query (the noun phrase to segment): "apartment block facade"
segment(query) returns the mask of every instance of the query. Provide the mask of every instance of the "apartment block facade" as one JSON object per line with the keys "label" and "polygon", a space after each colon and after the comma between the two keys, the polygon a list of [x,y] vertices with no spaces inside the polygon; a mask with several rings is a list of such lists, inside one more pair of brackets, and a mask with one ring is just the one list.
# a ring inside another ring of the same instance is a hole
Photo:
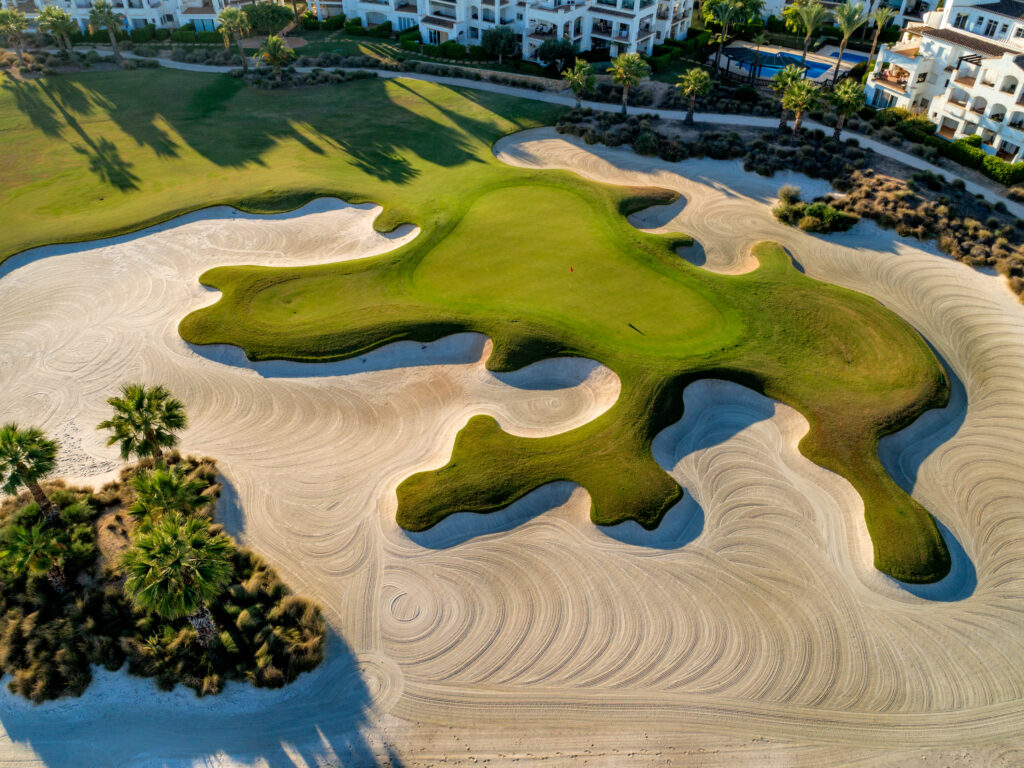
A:
{"label": "apartment block facade", "polygon": [[907,25],[899,41],[882,49],[867,84],[868,103],[875,107],[900,106],[926,114],[938,125],[939,134],[948,139],[980,134],[984,150],[1010,161],[1024,160],[1024,3],[1019,0],[955,0],[942,9],[926,14],[921,23]]}
{"label": "apartment block facade", "polygon": [[[198,30],[214,30],[216,26],[216,15],[225,7],[231,5],[238,6],[247,3],[230,2],[226,0],[111,0],[114,9],[124,17],[126,30],[142,28],[150,24],[157,27],[173,28],[192,22]],[[34,26],[34,19],[41,9],[48,5],[55,5],[68,11],[84,31],[88,25],[89,12],[92,6],[91,0],[0,0],[0,8],[21,10],[28,17],[30,25]]]}

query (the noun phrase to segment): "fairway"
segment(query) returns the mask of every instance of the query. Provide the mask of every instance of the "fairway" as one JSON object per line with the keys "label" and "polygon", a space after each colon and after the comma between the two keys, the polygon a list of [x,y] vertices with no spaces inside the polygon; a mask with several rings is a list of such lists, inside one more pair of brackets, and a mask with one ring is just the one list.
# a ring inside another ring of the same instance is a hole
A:
{"label": "fairway", "polygon": [[[877,440],[945,401],[949,386],[935,357],[914,329],[868,298],[802,277],[781,248],[763,243],[756,252],[762,268],[744,277],[723,277],[688,265],[676,252],[689,238],[643,234],[625,223],[625,214],[675,198],[664,190],[600,186],[563,172],[514,169],[494,159],[490,145],[504,134],[553,119],[556,108],[409,80],[373,81],[271,94],[243,88],[229,77],[194,78],[182,73],[150,71],[4,85],[4,146],[15,180],[0,200],[16,222],[0,236],[0,254],[33,245],[126,231],[192,208],[223,202],[258,211],[288,208],[322,194],[384,205],[376,226],[385,232],[404,222],[422,228],[416,241],[376,259],[304,268],[227,267],[204,274],[203,282],[224,292],[220,301],[183,319],[180,332],[189,343],[234,343],[254,359],[335,360],[403,339],[430,341],[458,331],[482,331],[494,341],[491,370],[511,370],[551,356],[587,356],[612,368],[622,380],[622,396],[613,408],[587,425],[546,439],[512,438],[487,417],[473,418],[460,435],[448,467],[412,476],[399,486],[399,523],[411,530],[425,530],[455,511],[497,511],[544,483],[572,479],[592,494],[592,521],[609,526],[629,519],[654,529],[683,491],[651,458],[651,440],[682,414],[681,393],[686,384],[705,376],[732,379],[797,407],[812,425],[800,448],[814,461],[845,476],[863,496],[878,569],[905,581],[935,581],[949,569],[949,555],[931,516],[888,477],[877,459]],[[30,183],[31,158],[43,158],[61,183]],[[157,94],[179,93],[170,103]]]}

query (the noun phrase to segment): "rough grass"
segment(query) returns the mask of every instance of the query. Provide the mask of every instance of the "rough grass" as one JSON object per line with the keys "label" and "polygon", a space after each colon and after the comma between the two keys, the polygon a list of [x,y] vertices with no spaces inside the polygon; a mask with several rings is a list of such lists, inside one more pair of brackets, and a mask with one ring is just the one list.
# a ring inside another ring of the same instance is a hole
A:
{"label": "rough grass", "polygon": [[384,232],[403,222],[426,224],[443,215],[461,187],[476,185],[489,168],[490,146],[497,138],[515,130],[554,122],[559,107],[410,80],[351,82],[343,89],[312,88],[270,93],[248,87],[228,75],[206,76],[163,69],[91,73],[26,81],[0,79],[0,207],[6,217],[0,231],[0,260],[32,246],[122,234],[207,206],[227,203],[258,214],[291,210],[318,196],[339,196],[351,202],[381,201],[389,207],[375,225]]}
{"label": "rough grass", "polygon": [[[227,680],[243,680],[262,687],[280,687],[321,663],[327,627],[316,604],[292,594],[265,562],[248,550],[238,549],[234,556],[234,574],[227,589],[211,610],[220,633],[212,648],[203,651],[188,620],[168,622],[155,615],[134,609],[123,595],[116,557],[126,547],[133,519],[122,512],[134,498],[130,480],[139,469],[138,465],[126,468],[121,478],[94,495],[86,489],[65,489],[60,482],[49,485],[52,499],[62,508],[61,523],[52,533],[64,539],[71,555],[64,568],[69,590],[62,596],[54,592],[46,579],[0,577],[0,674],[8,678],[8,689],[37,703],[58,697],[82,695],[90,683],[94,664],[114,671],[127,662],[129,673],[155,678],[162,689],[184,684],[200,695],[217,694]],[[8,525],[17,522],[31,524],[39,520],[39,508],[24,497],[5,499],[0,507],[0,539]],[[188,474],[211,482],[209,493],[217,493],[215,462],[209,459],[184,459],[172,453],[170,464],[181,462]]]}

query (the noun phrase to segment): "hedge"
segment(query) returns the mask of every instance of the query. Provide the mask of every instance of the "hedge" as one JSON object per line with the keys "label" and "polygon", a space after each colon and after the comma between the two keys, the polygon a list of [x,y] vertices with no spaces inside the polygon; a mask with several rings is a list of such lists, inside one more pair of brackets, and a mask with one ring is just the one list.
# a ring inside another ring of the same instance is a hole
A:
{"label": "hedge", "polygon": [[456,40],[447,40],[438,46],[441,58],[456,59],[458,60],[467,58],[466,46]]}
{"label": "hedge", "polygon": [[316,15],[310,11],[307,11],[301,15],[300,20],[301,27],[305,30],[316,30],[320,28],[320,22]]}
{"label": "hedge", "polygon": [[148,25],[142,28],[130,30],[129,35],[132,42],[141,44],[149,42],[155,38],[156,34],[156,28],[152,25]]}
{"label": "hedge", "polygon": [[646,58],[646,61],[654,72],[661,72],[668,68],[671,64],[671,54],[667,53],[659,56],[654,56]]}
{"label": "hedge", "polygon": [[400,37],[399,40],[400,47],[404,50],[416,53],[420,52],[420,43],[413,39],[404,37]]}
{"label": "hedge", "polygon": [[400,40],[403,39],[410,39],[418,42],[422,42],[422,36],[418,25],[416,25],[401,31],[398,36]]}
{"label": "hedge", "polygon": [[330,16],[324,19],[323,24],[323,30],[340,30],[345,25],[346,17],[344,13],[333,16]]}
{"label": "hedge", "polygon": [[386,21],[368,30],[367,34],[372,37],[377,38],[390,38],[392,35],[392,24],[390,21]]}
{"label": "hedge", "polygon": [[344,29],[346,33],[351,34],[360,35],[364,32],[361,18],[356,17],[345,21],[344,22]]}

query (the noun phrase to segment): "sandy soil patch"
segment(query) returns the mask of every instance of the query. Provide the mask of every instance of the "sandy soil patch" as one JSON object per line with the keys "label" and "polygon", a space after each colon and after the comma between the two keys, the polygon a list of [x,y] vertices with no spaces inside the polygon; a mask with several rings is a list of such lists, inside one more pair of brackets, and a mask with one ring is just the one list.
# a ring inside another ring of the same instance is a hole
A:
{"label": "sandy soil patch", "polygon": [[387,251],[415,233],[386,237],[371,231],[374,210],[325,201],[289,216],[261,218],[215,209],[118,241],[32,252],[0,266],[0,413],[39,423],[72,445],[63,472],[107,471],[117,458],[94,430],[110,390],[126,376],[163,381],[184,398],[193,417],[183,448],[218,458],[228,475],[220,512],[233,533],[268,558],[295,590],[320,600],[335,633],[323,668],[274,693],[230,686],[223,697],[197,702],[189,692],[157,693],[150,683],[103,672],[83,699],[36,707],[2,696],[0,764],[281,766],[490,764],[685,765],[801,765],[1014,764],[1024,716],[1024,615],[1019,611],[1024,569],[1019,479],[1024,461],[1024,312],[1002,282],[866,223],[826,240],[779,225],[769,212],[779,185],[796,182],[810,197],[821,183],[783,174],[769,180],[743,173],[739,164],[696,159],[672,166],[620,149],[586,146],[541,130],[498,142],[499,158],[536,167],[565,167],[600,181],[676,188],[685,201],[634,223],[696,236],[708,268],[739,271],[751,243],[768,238],[784,243],[808,273],[874,295],[918,327],[947,361],[959,384],[953,403],[882,443],[886,465],[938,517],[961,548],[955,576],[925,593],[915,594],[874,572],[859,499],[846,482],[806,461],[796,449],[807,423],[793,410],[730,383],[702,382],[686,389],[686,416],[655,441],[656,458],[687,488],[688,497],[653,534],[625,525],[604,531],[588,523],[586,492],[569,484],[548,485],[497,516],[454,516],[426,536],[410,537],[394,525],[394,488],[408,473],[446,460],[456,432],[473,413],[489,413],[520,434],[551,434],[587,421],[615,401],[618,377],[589,361],[549,361],[500,379],[485,370],[486,340],[468,333],[425,345],[406,343],[338,364],[248,363],[235,348],[190,349],[174,331],[183,314],[216,298],[194,280],[205,267],[226,263],[291,264],[352,258]]}

